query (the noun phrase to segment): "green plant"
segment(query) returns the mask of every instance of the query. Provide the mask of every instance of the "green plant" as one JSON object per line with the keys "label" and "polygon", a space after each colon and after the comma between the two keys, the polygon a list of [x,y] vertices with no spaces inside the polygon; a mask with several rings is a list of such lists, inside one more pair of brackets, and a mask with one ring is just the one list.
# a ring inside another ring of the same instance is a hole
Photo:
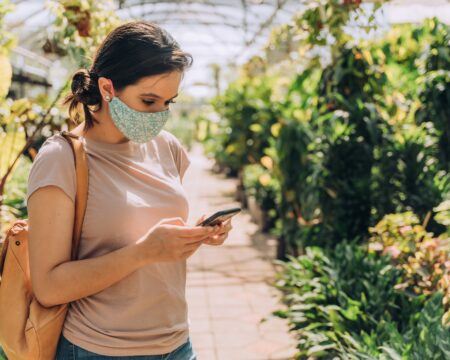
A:
{"label": "green plant", "polygon": [[403,213],[386,215],[375,227],[368,228],[371,234],[369,246],[370,251],[389,254],[393,263],[397,268],[402,269],[401,283],[397,284],[396,288],[411,292],[418,295],[423,294],[428,297],[438,291],[443,291],[443,305],[446,311],[444,322],[450,321],[450,237],[445,233],[440,236],[436,236],[432,233],[426,231],[423,225],[419,224],[419,219],[412,211]]}
{"label": "green plant", "polygon": [[244,72],[241,78],[230,85],[223,95],[214,98],[211,102],[214,108],[222,118],[218,132],[214,136],[216,140],[216,160],[228,166],[234,174],[246,164],[258,163],[266,148],[270,145],[268,140],[272,125],[276,122],[278,115],[277,109],[271,102],[273,80],[268,76],[256,76],[252,78]]}
{"label": "green plant", "polygon": [[60,56],[69,56],[70,60],[74,61],[79,67],[88,67],[96,50],[97,47],[108,33],[121,23],[116,14],[111,0],[65,0],[57,1],[53,0],[48,2],[49,9],[54,13],[55,19],[48,38],[44,44],[43,50],[48,53],[54,53]]}
{"label": "green plant", "polygon": [[279,216],[277,209],[279,200],[277,197],[280,192],[279,188],[279,184],[276,178],[272,176],[271,170],[273,166],[271,158],[268,156],[261,157],[261,163],[265,164],[265,166],[258,164],[252,164],[244,166],[243,177],[243,182],[246,193],[251,196],[254,196],[256,200],[263,210],[268,214],[269,220],[269,228],[273,226],[274,219],[278,218]]}
{"label": "green plant", "polygon": [[[32,163],[27,157],[23,156],[19,160],[18,165],[12,175],[5,188],[3,204],[0,210],[0,216],[3,221],[1,225],[7,228],[11,223],[17,219],[24,218],[27,216],[26,200],[27,184],[27,178]],[[3,234],[4,229],[0,228],[0,230]]]}
{"label": "green plant", "polygon": [[381,140],[382,117],[374,103],[376,94],[382,93],[386,79],[380,65],[374,62],[369,53],[362,48],[349,44],[342,47],[336,54],[334,61],[324,69],[319,82],[318,92],[319,96],[318,111],[311,121],[316,135],[320,140],[321,161],[323,170],[319,200],[324,230],[318,239],[327,239],[327,245],[335,244],[343,239],[364,238],[371,220],[372,188],[372,169],[375,165],[375,150]]}
{"label": "green plant", "polygon": [[389,339],[382,344],[379,348],[380,351],[379,358],[385,359],[438,360],[450,358],[450,325],[443,324],[441,320],[443,316],[442,300],[443,296],[441,292],[436,292],[426,301],[422,311],[413,316],[407,330],[402,335],[393,325],[389,326]]}
{"label": "green plant", "polygon": [[291,331],[295,331],[299,338],[299,357],[303,359],[312,356],[330,359],[341,354],[356,352],[375,353],[387,334],[382,324],[389,323],[395,324],[400,331],[407,327],[411,315],[419,311],[424,299],[419,296],[411,298],[403,292],[394,289],[400,278],[401,271],[392,266],[388,257],[382,257],[368,252],[360,246],[341,243],[330,253],[318,247],[306,247],[306,254],[296,258],[289,256],[289,262],[276,261],[283,267],[277,275],[276,286],[285,294],[284,299],[288,306],[287,310],[274,312],[277,316],[289,318]]}
{"label": "green plant", "polygon": [[[448,172],[450,169],[450,126],[449,122],[450,116],[450,92],[448,84],[450,83],[450,71],[442,69],[428,72],[421,80],[419,97],[422,103],[421,107],[417,110],[416,119],[419,124],[428,122],[434,125],[437,134],[439,150],[440,167]],[[446,68],[450,68],[450,61]]]}
{"label": "green plant", "polygon": [[277,274],[276,287],[283,291],[283,299],[289,308],[273,312],[277,316],[289,319],[290,329],[298,335],[298,358],[345,359],[443,359],[448,357],[450,347],[449,326],[445,324],[444,318],[443,295],[441,291],[434,292],[428,299],[425,295],[413,295],[396,288],[402,278],[403,269],[396,269],[390,262],[390,257],[370,253],[362,246],[341,243],[332,251],[326,251],[317,247],[306,247],[306,254],[298,257],[289,256],[289,262],[276,261],[282,268]]}

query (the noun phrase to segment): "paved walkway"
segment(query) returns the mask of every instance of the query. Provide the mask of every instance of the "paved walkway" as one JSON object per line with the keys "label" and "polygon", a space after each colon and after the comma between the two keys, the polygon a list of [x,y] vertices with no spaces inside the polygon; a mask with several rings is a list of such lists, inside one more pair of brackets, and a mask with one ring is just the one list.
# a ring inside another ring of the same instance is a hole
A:
{"label": "paved walkway", "polygon": [[[188,259],[187,294],[189,309],[190,333],[194,348],[201,360],[244,360],[293,359],[296,342],[288,331],[288,326],[285,320],[271,315],[271,311],[282,308],[279,302],[280,292],[269,284],[273,277],[275,269],[270,260],[274,258],[275,250],[275,240],[259,232],[257,226],[253,223],[246,209],[232,219],[233,228],[223,246],[204,245]],[[228,179],[222,174],[217,175],[211,172],[213,162],[203,155],[201,146],[196,144],[190,153],[191,165],[185,174],[184,185],[190,200],[190,215],[188,223],[193,225],[202,214],[210,215],[220,209],[241,205],[234,199],[237,179]]]}

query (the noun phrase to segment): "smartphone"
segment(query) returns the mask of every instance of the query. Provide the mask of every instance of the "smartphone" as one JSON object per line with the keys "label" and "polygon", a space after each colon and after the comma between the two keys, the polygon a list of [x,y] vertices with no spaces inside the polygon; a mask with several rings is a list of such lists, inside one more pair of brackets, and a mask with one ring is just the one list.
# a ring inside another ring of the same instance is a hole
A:
{"label": "smartphone", "polygon": [[219,211],[218,211],[206,219],[204,220],[199,224],[196,226],[214,226],[224,221],[225,221],[235,215],[241,211],[241,208],[237,207],[233,208],[223,210]]}

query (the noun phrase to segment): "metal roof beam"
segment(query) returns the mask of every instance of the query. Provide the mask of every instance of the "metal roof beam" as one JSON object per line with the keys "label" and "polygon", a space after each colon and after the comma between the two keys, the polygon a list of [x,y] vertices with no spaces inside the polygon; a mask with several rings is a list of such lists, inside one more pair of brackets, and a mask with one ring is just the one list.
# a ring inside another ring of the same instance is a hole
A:
{"label": "metal roof beam", "polygon": [[277,6],[277,0],[269,1],[256,2],[245,0],[237,0],[219,1],[215,0],[211,1],[193,0],[184,0],[180,1],[176,0],[170,1],[172,0],[118,0],[119,9],[135,7],[141,7],[147,5],[196,5],[212,7],[216,8],[223,7],[235,9],[238,7],[242,6],[242,1],[245,1],[249,8],[254,7],[265,6],[272,7]]}

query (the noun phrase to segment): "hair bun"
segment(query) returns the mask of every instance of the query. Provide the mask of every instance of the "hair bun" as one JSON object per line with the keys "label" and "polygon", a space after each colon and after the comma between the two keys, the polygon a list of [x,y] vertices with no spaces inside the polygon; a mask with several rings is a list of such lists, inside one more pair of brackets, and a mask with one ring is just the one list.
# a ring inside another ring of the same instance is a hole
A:
{"label": "hair bun", "polygon": [[76,100],[86,105],[97,105],[100,101],[100,95],[98,87],[97,79],[95,76],[91,76],[91,72],[85,69],[80,69],[73,75],[71,87],[72,92]]}

